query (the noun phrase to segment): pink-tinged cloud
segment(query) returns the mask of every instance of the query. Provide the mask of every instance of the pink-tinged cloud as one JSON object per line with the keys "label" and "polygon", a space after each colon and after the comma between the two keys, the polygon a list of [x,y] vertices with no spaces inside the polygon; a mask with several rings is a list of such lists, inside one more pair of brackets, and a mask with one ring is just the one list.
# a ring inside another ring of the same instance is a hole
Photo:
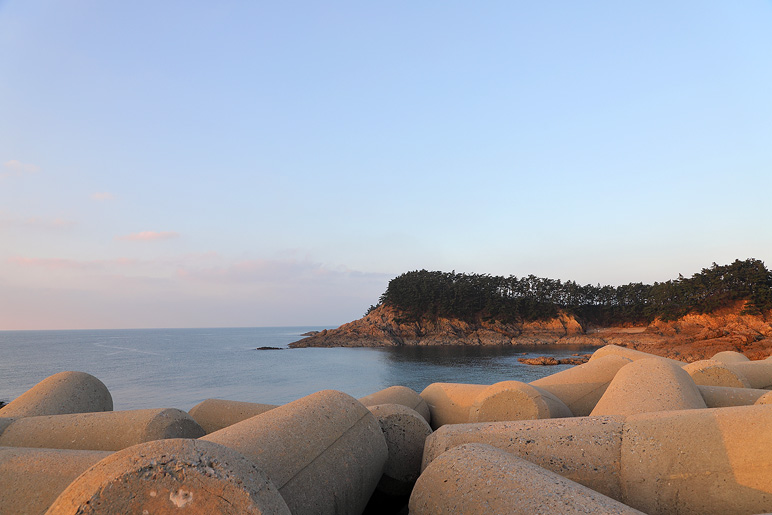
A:
{"label": "pink-tinged cloud", "polygon": [[66,228],[71,227],[77,224],[77,223],[73,221],[61,218],[57,218],[47,223],[43,220],[42,224],[45,228],[45,226],[53,228]]}
{"label": "pink-tinged cloud", "polygon": [[286,325],[337,325],[359,318],[384,290],[391,275],[350,270],[346,267],[319,263],[309,259],[273,259],[233,261],[214,252],[146,260],[125,258],[111,259],[83,259],[19,256],[0,261],[0,286],[7,295],[0,295],[0,329],[66,329],[136,327],[242,327]]}
{"label": "pink-tinged cloud", "polygon": [[92,200],[101,201],[105,201],[114,200],[114,195],[108,192],[96,192],[92,194],[91,193],[90,197]]}
{"label": "pink-tinged cloud", "polygon": [[7,216],[0,212],[0,229],[5,228],[12,228],[54,230],[67,229],[76,225],[77,222],[60,218],[56,218],[52,220],[35,217],[22,218],[15,216]]}
{"label": "pink-tinged cloud", "polygon": [[38,172],[40,168],[34,164],[26,163],[16,160],[9,160],[3,164],[4,171],[0,172],[0,177],[4,177],[14,175],[19,175]]}
{"label": "pink-tinged cloud", "polygon": [[62,270],[99,270],[115,266],[120,267],[135,266],[141,263],[138,260],[129,258],[120,258],[109,260],[97,260],[83,261],[61,258],[38,258],[17,256],[6,259],[8,263],[26,267],[32,267]]}
{"label": "pink-tinged cloud", "polygon": [[171,231],[163,231],[159,232],[153,231],[145,231],[118,237],[119,240],[132,241],[148,241],[167,240],[176,238],[180,236],[179,233]]}
{"label": "pink-tinged cloud", "polygon": [[305,261],[283,260],[269,260],[260,259],[240,261],[223,267],[203,268],[178,267],[177,274],[180,279],[226,284],[238,284],[245,285],[249,284],[282,282],[287,283],[322,282],[330,282],[343,281],[354,278],[361,279],[369,279],[382,281],[390,277],[386,274],[358,272],[344,267],[330,267],[322,264]]}

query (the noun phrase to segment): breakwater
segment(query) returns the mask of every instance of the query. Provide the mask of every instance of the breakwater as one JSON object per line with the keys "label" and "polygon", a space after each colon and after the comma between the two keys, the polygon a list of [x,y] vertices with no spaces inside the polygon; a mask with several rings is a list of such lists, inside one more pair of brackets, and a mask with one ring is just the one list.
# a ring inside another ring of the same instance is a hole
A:
{"label": "breakwater", "polygon": [[588,362],[530,382],[504,381],[490,385],[433,382],[421,392],[396,385],[357,399],[340,391],[323,390],[281,405],[207,399],[187,412],[172,408],[114,411],[110,392],[98,378],[81,372],[61,372],[45,379],[0,410],[0,503],[3,513],[205,513],[407,513],[646,513],[764,513],[772,510],[772,360],[750,361],[739,353],[723,352],[706,361],[689,364],[609,345],[595,352]]}

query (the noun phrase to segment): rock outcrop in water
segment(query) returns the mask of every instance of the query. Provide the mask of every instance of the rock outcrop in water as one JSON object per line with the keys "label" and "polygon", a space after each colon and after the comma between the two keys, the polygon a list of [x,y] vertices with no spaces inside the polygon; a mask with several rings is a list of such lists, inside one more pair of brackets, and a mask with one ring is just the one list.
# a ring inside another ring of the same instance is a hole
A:
{"label": "rock outcrop in water", "polygon": [[704,359],[722,351],[739,351],[756,360],[772,354],[772,313],[761,315],[742,315],[743,303],[737,303],[709,314],[691,314],[674,321],[656,320],[647,326],[633,327],[589,327],[574,316],[565,314],[551,320],[518,324],[506,324],[494,321],[484,321],[474,324],[454,319],[440,318],[436,320],[422,319],[416,322],[406,321],[404,315],[394,308],[386,305],[380,305],[362,318],[335,329],[326,330],[290,344],[290,347],[364,347],[418,345],[466,345],[575,344],[592,346],[617,345],[685,361]]}

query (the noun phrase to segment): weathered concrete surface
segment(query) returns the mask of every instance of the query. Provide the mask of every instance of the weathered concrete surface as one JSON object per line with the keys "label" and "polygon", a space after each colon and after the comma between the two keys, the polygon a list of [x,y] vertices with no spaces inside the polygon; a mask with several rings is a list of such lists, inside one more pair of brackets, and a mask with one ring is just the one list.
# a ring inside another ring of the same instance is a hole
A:
{"label": "weathered concrete surface", "polygon": [[408,495],[421,472],[421,464],[425,441],[432,431],[428,423],[418,412],[400,404],[382,404],[372,406],[368,408],[378,420],[384,435],[388,450],[388,456],[382,476],[377,487],[379,491],[395,496]]}
{"label": "weathered concrete surface", "polygon": [[620,369],[593,410],[591,415],[629,415],[648,412],[687,409],[706,408],[705,402],[691,377],[679,366],[660,358],[634,360]]}
{"label": "weathered concrete surface", "polygon": [[445,425],[428,437],[425,445],[422,467],[426,468],[436,458],[450,449],[466,443],[480,443],[487,444],[527,460],[610,497],[621,500],[621,489],[619,481],[622,428],[623,417],[578,417],[574,418],[550,419],[523,421]]}
{"label": "weathered concrete surface", "polygon": [[632,361],[655,358],[667,361],[678,366],[682,366],[686,364],[680,361],[628,348],[615,345],[607,345],[595,351],[590,358],[590,362],[609,355],[615,355],[624,357],[629,359]]}
{"label": "weathered concrete surface", "polygon": [[571,417],[572,413],[562,401],[548,391],[535,386],[517,381],[502,381],[487,387],[476,397],[470,409],[468,422],[477,422],[500,421]]}
{"label": "weathered concrete surface", "polygon": [[693,362],[683,367],[683,370],[686,371],[697,385],[729,387],[736,388],[749,388],[750,385],[743,375],[730,369],[726,362],[710,359],[712,360],[702,360]]}
{"label": "weathered concrete surface", "polygon": [[13,418],[8,418],[0,417],[0,436],[8,426],[16,420]]}
{"label": "weathered concrete surface", "polygon": [[772,511],[772,409],[772,405],[751,406],[644,413],[622,417],[587,417],[479,424],[450,425],[442,427],[427,439],[424,456],[425,467],[445,451],[466,443],[485,443],[516,455],[650,514],[752,514]]}
{"label": "weathered concrete surface", "polygon": [[0,435],[0,446],[114,451],[148,441],[173,438],[197,438],[205,434],[203,430],[186,412],[176,409],[148,409],[27,417],[14,419]]}
{"label": "weathered concrete surface", "polygon": [[218,399],[206,399],[189,410],[189,414],[204,430],[207,434],[268,411],[278,406],[276,405]]}
{"label": "weathered concrete surface", "polygon": [[628,358],[613,354],[597,358],[592,361],[545,377],[528,383],[549,392],[562,401],[571,411],[574,416],[586,416],[590,414],[604,393],[618,371],[625,365],[632,361]]}
{"label": "weathered concrete surface", "polygon": [[772,362],[765,360],[760,361],[738,362],[725,364],[729,369],[745,378],[750,388],[765,389],[772,389]]}
{"label": "weathered concrete surface", "polygon": [[247,459],[231,449],[207,441],[178,439],[152,442],[131,447],[111,455],[96,464],[75,480],[56,500],[48,511],[48,515],[93,514],[170,514],[175,513],[198,514],[290,514],[289,509],[276,488],[263,472]]}
{"label": "weathered concrete surface", "polygon": [[93,412],[110,411],[114,408],[112,398],[106,386],[97,378],[87,373],[74,371],[64,371],[48,377],[0,409],[0,417],[11,417],[15,418],[48,415]]}
{"label": "weathered concrete surface", "polygon": [[734,351],[724,351],[714,354],[711,359],[725,363],[729,363],[744,362],[750,361],[748,357],[741,353]]}
{"label": "weathered concrete surface", "polygon": [[572,413],[562,401],[545,389],[517,381],[505,381],[490,385],[484,385],[453,383],[432,383],[419,394],[426,402],[430,410],[432,428],[436,429],[446,424],[453,424],[488,421],[518,420],[544,418],[571,417]]}
{"label": "weathered concrete surface", "polygon": [[727,387],[698,385],[698,388],[708,408],[713,408],[754,405],[763,395],[770,393],[769,390],[745,388],[735,388]]}
{"label": "weathered concrete surface", "polygon": [[765,391],[766,393],[759,397],[753,404],[759,405],[772,404],[772,391],[760,390],[750,390],[753,391]]}
{"label": "weathered concrete surface", "polygon": [[409,508],[412,515],[463,514],[467,515],[496,513],[532,515],[537,513],[558,514],[602,513],[607,514],[641,514],[635,510],[597,492],[522,459],[485,444],[467,444],[455,448],[441,455],[430,464],[418,480],[410,498]]}
{"label": "weathered concrete surface", "polygon": [[23,515],[38,515],[45,512],[58,496],[81,474],[90,467],[112,453],[104,451],[93,451],[7,447],[0,447],[0,513]]}
{"label": "weathered concrete surface", "polygon": [[415,391],[405,386],[392,386],[359,399],[360,403],[367,407],[383,404],[399,404],[412,409],[419,413],[428,423],[431,422],[431,414],[428,406],[424,399]]}
{"label": "weathered concrete surface", "polygon": [[752,514],[772,511],[772,406],[768,405],[650,413],[628,416],[624,425],[621,459],[621,473],[624,502],[651,515],[662,514]]}
{"label": "weathered concrete surface", "polygon": [[431,412],[431,427],[435,430],[443,425],[448,424],[468,423],[470,410],[478,395],[486,389],[488,385],[465,384],[455,383],[431,383],[420,394],[421,398],[425,400]]}
{"label": "weathered concrete surface", "polygon": [[388,455],[388,449],[380,426],[374,415],[353,397],[339,391],[325,390],[302,398],[205,436],[202,440],[214,442],[234,449],[254,462],[276,485],[293,514],[361,513],[380,480]]}

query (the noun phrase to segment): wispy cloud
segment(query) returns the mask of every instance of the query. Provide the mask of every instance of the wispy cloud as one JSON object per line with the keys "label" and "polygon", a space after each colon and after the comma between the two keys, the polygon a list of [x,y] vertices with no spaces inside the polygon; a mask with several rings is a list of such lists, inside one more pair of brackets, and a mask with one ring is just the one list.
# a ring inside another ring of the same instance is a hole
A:
{"label": "wispy cloud", "polygon": [[113,200],[115,198],[113,194],[108,192],[95,192],[90,195],[90,199],[97,201],[102,201],[101,202]]}
{"label": "wispy cloud", "polygon": [[189,268],[181,267],[177,269],[177,276],[183,279],[219,283],[242,284],[271,283],[330,282],[343,281],[355,278],[359,280],[364,279],[384,280],[390,276],[385,274],[361,272],[342,267],[332,267],[322,264],[308,261],[255,259],[239,261],[226,266],[205,268]]}
{"label": "wispy cloud", "polygon": [[163,231],[159,232],[153,231],[144,231],[142,232],[134,233],[127,235],[117,237],[117,239],[127,241],[147,241],[168,240],[180,237],[179,233],[171,231]]}
{"label": "wispy cloud", "polygon": [[0,284],[14,302],[4,302],[0,295],[0,329],[123,327],[195,327],[277,325],[317,325],[346,322],[360,317],[368,305],[375,303],[388,282],[389,275],[351,270],[347,267],[322,264],[309,259],[253,259],[236,261],[215,253],[204,253],[145,259],[126,258],[82,259],[76,257],[18,256],[0,261]]}
{"label": "wispy cloud", "polygon": [[51,229],[55,229],[68,228],[78,224],[71,220],[64,219],[60,217],[56,218],[52,220],[47,220],[33,217],[22,222],[26,225],[33,227],[38,227]]}
{"label": "wispy cloud", "polygon": [[168,275],[172,277],[177,269],[184,266],[194,267],[209,264],[220,259],[218,255],[213,253],[185,254],[179,256],[145,260],[127,257],[119,257],[107,259],[76,259],[57,257],[12,256],[6,259],[6,263],[28,268],[40,268],[64,270],[94,270],[117,269],[134,272],[145,271],[168,271]]}
{"label": "wispy cloud", "polygon": [[10,160],[3,163],[3,171],[0,171],[0,177],[4,177],[34,173],[40,170],[38,166],[30,163],[26,163],[16,160]]}
{"label": "wispy cloud", "polygon": [[11,215],[6,213],[0,212],[0,229],[7,228],[39,229],[46,230],[58,230],[67,229],[77,225],[77,222],[59,217],[53,219],[49,219],[38,217],[22,217]]}
{"label": "wispy cloud", "polygon": [[63,270],[100,270],[112,267],[132,267],[141,263],[138,260],[129,258],[120,258],[108,260],[77,260],[62,258],[39,258],[19,256],[8,258],[6,262],[25,267],[30,267]]}

